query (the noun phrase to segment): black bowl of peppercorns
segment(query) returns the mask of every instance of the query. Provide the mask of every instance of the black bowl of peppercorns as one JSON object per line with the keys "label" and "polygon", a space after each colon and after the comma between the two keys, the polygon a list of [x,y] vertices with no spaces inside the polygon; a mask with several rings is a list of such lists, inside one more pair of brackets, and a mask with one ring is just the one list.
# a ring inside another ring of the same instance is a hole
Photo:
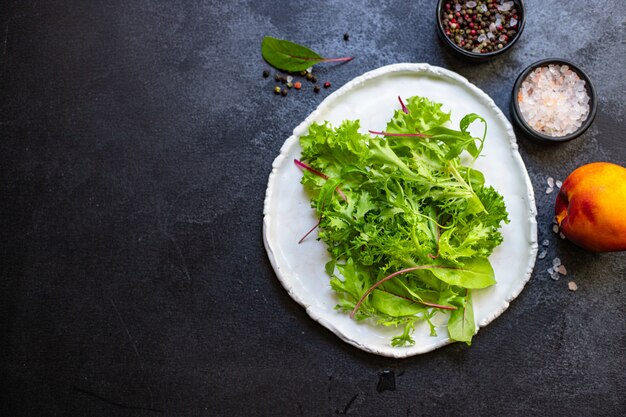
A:
{"label": "black bowl of peppercorns", "polygon": [[443,41],[457,53],[462,56],[474,60],[485,60],[503,53],[511,48],[520,37],[525,25],[525,10],[523,0],[439,0],[437,6],[437,14],[438,32]]}

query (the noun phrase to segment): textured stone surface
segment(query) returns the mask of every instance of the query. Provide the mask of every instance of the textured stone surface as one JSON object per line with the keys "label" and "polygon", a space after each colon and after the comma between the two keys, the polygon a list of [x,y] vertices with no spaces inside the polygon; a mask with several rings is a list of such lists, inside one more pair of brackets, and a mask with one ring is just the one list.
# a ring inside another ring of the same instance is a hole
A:
{"label": "textured stone surface", "polygon": [[[555,193],[545,194],[547,176],[563,180],[576,166],[599,159],[626,165],[623,72],[626,56],[624,7],[619,0],[601,0],[590,8],[575,2],[527,0],[528,22],[522,38],[508,54],[483,64],[470,64],[453,57],[435,35],[433,1],[249,2],[149,1],[4,1],[0,13],[0,217],[2,224],[0,294],[0,414],[15,416],[73,415],[272,416],[353,414],[362,416],[539,415],[623,415],[626,409],[626,300],[626,253],[591,255],[560,239],[550,230]],[[272,95],[273,80],[262,79],[261,36],[271,35],[303,43],[327,55],[356,55],[354,62],[315,69],[321,81],[329,79],[335,88],[367,70],[397,62],[427,62],[457,71],[488,93],[508,116],[512,83],[521,70],[538,59],[556,56],[578,62],[594,81],[600,97],[596,122],[581,139],[549,147],[518,135],[520,149],[536,189],[540,240],[549,239],[548,256],[538,261],[531,281],[507,312],[478,334],[472,347],[451,345],[425,355],[400,361],[377,357],[350,347],[308,317],[280,286],[266,257],[261,238],[262,204],[271,162],[294,127],[330,92],[293,91],[285,98]],[[396,391],[377,391],[379,376],[386,368],[396,372]],[[546,272],[558,255],[569,274],[554,282]],[[576,293],[567,289],[571,279],[579,285]]]}

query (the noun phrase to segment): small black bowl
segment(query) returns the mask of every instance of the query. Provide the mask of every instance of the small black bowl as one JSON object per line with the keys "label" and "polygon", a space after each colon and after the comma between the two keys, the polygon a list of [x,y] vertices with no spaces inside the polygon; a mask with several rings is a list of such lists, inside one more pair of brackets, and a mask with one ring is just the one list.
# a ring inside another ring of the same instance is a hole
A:
{"label": "small black bowl", "polygon": [[514,37],[503,48],[496,51],[485,53],[477,53],[465,50],[454,43],[451,39],[446,36],[441,17],[444,4],[451,0],[438,0],[436,9],[437,19],[438,33],[441,38],[454,52],[463,57],[473,61],[485,61],[489,59],[502,54],[510,49],[517,41],[520,37],[525,26],[526,18],[524,0],[513,0],[518,12],[518,23],[517,32]]}
{"label": "small black bowl", "polygon": [[[545,59],[534,63],[523,70],[516,80],[513,87],[511,101],[511,114],[514,121],[521,130],[530,137],[543,141],[552,142],[565,142],[576,138],[584,133],[592,123],[596,115],[597,105],[596,91],[590,79],[584,71],[574,64],[568,61],[560,59]],[[546,135],[535,130],[528,125],[522,116],[517,98],[519,89],[522,83],[531,72],[537,68],[552,65],[566,65],[579,76],[581,80],[585,81],[585,85],[589,99],[589,103],[590,109],[586,119],[578,130],[570,134],[562,136],[552,136]]]}

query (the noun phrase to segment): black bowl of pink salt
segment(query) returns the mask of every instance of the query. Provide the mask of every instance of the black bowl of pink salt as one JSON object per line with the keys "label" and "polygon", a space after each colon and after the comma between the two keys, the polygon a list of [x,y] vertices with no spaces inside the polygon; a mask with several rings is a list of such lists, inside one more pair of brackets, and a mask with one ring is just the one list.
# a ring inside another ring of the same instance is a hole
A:
{"label": "black bowl of pink salt", "polygon": [[511,112],[514,121],[520,129],[530,137],[540,140],[554,142],[565,142],[578,137],[584,133],[592,123],[596,114],[597,104],[595,89],[590,79],[584,71],[570,62],[559,59],[545,59],[528,66],[518,77],[513,88],[511,103]]}
{"label": "black bowl of pink salt", "polygon": [[483,61],[506,52],[517,42],[525,26],[525,9],[523,0],[439,0],[437,6],[437,16],[438,32],[443,42],[459,55],[474,61]]}

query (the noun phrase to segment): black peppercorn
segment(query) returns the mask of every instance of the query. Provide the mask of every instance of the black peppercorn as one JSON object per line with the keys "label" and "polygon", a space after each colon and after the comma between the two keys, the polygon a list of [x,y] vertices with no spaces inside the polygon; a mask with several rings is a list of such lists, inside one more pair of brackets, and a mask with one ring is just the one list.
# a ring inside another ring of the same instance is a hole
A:
{"label": "black peppercorn", "polygon": [[283,97],[287,95],[287,91],[286,89],[282,89],[281,94]]}
{"label": "black peppercorn", "polygon": [[349,35],[348,33],[344,33],[343,37],[344,41],[348,41],[349,39]]}
{"label": "black peppercorn", "polygon": [[268,78],[270,73],[269,72],[268,70],[264,70],[263,72],[263,76],[264,78]]}
{"label": "black peppercorn", "polygon": [[277,73],[274,76],[275,81],[279,82],[281,79],[281,75]]}
{"label": "black peppercorn", "polygon": [[313,90],[315,93],[319,93],[320,91],[320,87],[317,85],[315,85]]}
{"label": "black peppercorn", "polygon": [[306,77],[307,80],[311,81],[313,77],[313,75],[312,74],[307,72],[305,77]]}

